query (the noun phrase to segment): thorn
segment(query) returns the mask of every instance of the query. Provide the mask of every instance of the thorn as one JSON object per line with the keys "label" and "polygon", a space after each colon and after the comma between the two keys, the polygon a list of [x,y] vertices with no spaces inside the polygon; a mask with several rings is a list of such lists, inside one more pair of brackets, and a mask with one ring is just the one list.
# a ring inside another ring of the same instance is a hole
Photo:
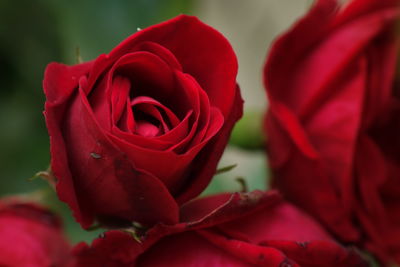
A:
{"label": "thorn", "polygon": [[241,188],[241,192],[243,193],[248,192],[248,188],[246,180],[242,177],[237,177],[235,180],[240,184]]}
{"label": "thorn", "polygon": [[144,232],[147,231],[147,227],[143,225],[138,222],[133,221],[132,224],[133,228],[137,230],[138,231]]}
{"label": "thorn", "polygon": [[75,53],[76,59],[77,64],[81,64],[83,62],[80,52],[80,48],[78,45],[75,49]]}
{"label": "thorn", "polygon": [[50,167],[45,171],[40,171],[35,174],[35,175],[28,179],[28,181],[32,181],[38,178],[41,178],[47,181],[54,190],[55,186],[57,180],[55,176],[53,174]]}
{"label": "thorn", "polygon": [[238,164],[231,164],[233,165],[229,165],[218,169],[217,170],[215,174],[216,175],[217,175],[230,171],[235,168]]}
{"label": "thorn", "polygon": [[88,229],[87,227],[86,231],[95,231],[101,228],[101,225],[99,224],[95,224],[91,225]]}
{"label": "thorn", "polygon": [[141,238],[140,237],[135,229],[124,229],[121,231],[123,231],[131,235],[137,242],[141,244],[142,242]]}

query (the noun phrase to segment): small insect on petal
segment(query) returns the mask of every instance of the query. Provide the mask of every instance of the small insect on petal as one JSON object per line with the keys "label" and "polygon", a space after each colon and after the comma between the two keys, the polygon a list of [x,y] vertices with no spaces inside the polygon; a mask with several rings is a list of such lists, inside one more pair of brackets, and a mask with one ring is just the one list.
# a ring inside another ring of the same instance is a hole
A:
{"label": "small insect on petal", "polygon": [[101,155],[93,152],[89,154],[91,155],[90,156],[94,158],[95,159],[101,159]]}

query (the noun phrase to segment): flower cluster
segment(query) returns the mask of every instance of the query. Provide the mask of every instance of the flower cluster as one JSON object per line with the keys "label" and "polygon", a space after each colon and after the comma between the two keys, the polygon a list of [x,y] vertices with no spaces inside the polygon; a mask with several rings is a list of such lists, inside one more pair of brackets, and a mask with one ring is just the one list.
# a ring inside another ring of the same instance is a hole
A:
{"label": "flower cluster", "polygon": [[218,162],[227,144],[233,127],[242,115],[243,102],[236,79],[238,63],[231,45],[219,32],[194,17],[183,15],[137,32],[125,40],[110,52],[90,61],[71,66],[51,62],[46,69],[43,84],[46,100],[44,113],[50,138],[51,172],[59,199],[67,203],[78,223],[86,230],[94,225],[104,228],[104,233],[90,244],[83,242],[71,247],[63,236],[59,218],[43,207],[14,198],[0,200],[0,266],[126,267],[135,266],[232,266],[311,267],[322,266],[365,267],[370,265],[365,254],[369,254],[384,266],[400,262],[400,86],[397,68],[400,49],[400,37],[396,30],[400,15],[400,2],[396,0],[352,0],[345,4],[337,0],[317,0],[309,12],[288,31],[276,40],[268,54],[263,75],[269,106],[264,121],[267,152],[272,174],[272,190],[220,194],[198,198],[215,174]]}

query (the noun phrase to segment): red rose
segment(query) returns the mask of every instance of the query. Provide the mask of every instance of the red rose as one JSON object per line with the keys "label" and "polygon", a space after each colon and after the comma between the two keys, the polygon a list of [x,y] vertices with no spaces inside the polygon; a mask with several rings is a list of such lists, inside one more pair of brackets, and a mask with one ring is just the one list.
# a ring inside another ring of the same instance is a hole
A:
{"label": "red rose", "polygon": [[104,222],[120,220],[137,221],[147,226],[160,221],[171,224],[178,222],[178,207],[199,194],[206,187],[213,175],[234,124],[242,114],[242,100],[236,83],[237,61],[231,46],[222,35],[196,18],[183,15],[173,19],[137,32],[124,41],[106,55],[101,55],[94,61],[72,66],[52,63],[45,69],[44,88],[46,96],[45,115],[50,138],[52,171],[58,180],[57,191],[61,200],[67,202],[79,222],[85,228],[91,225],[95,219]]}
{"label": "red rose", "polygon": [[395,85],[394,76],[399,47],[399,36],[394,33],[396,22],[400,17],[399,0],[354,0],[342,6],[335,0],[320,0],[304,18],[275,42],[265,68],[264,77],[270,103],[265,126],[268,137],[268,150],[273,176],[273,185],[281,190],[287,198],[319,219],[336,235],[343,241],[358,242],[385,260],[392,258],[400,263],[400,144],[399,140],[400,120],[399,84]]}
{"label": "red rose", "polygon": [[31,267],[70,266],[71,262],[70,247],[63,235],[61,227],[61,223],[58,218],[48,211],[36,205],[23,203],[13,200],[0,200],[0,266]]}
{"label": "red rose", "polygon": [[348,250],[336,243],[316,222],[293,206],[285,202],[275,193],[266,194],[258,191],[246,194],[224,194],[193,201],[182,207],[181,212],[182,222],[174,226],[158,225],[144,235],[141,243],[135,240],[129,233],[120,231],[109,231],[102,237],[94,241],[91,247],[83,243],[77,245],[74,250],[77,256],[78,266],[108,266],[112,267],[133,266],[143,267],[170,266],[265,266],[278,267],[301,266],[305,267],[326,266],[335,266],[348,267],[366,266],[363,260],[352,250]]}

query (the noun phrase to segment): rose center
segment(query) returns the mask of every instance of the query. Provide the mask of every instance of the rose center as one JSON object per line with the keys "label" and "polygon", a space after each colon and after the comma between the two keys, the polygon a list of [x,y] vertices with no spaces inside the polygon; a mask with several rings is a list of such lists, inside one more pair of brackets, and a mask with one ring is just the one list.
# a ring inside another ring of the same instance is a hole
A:
{"label": "rose center", "polygon": [[140,110],[140,108],[133,108],[133,112],[135,119],[136,123],[135,124],[135,128],[136,134],[147,137],[153,137],[158,136],[164,133],[163,128],[162,130],[161,124],[157,119],[146,113]]}
{"label": "rose center", "polygon": [[170,130],[171,126],[171,122],[166,113],[165,108],[162,104],[155,100],[149,97],[145,96],[140,96],[134,98],[131,102],[132,111],[135,122],[135,133],[142,136],[149,137],[154,137],[162,135],[166,133]]}

